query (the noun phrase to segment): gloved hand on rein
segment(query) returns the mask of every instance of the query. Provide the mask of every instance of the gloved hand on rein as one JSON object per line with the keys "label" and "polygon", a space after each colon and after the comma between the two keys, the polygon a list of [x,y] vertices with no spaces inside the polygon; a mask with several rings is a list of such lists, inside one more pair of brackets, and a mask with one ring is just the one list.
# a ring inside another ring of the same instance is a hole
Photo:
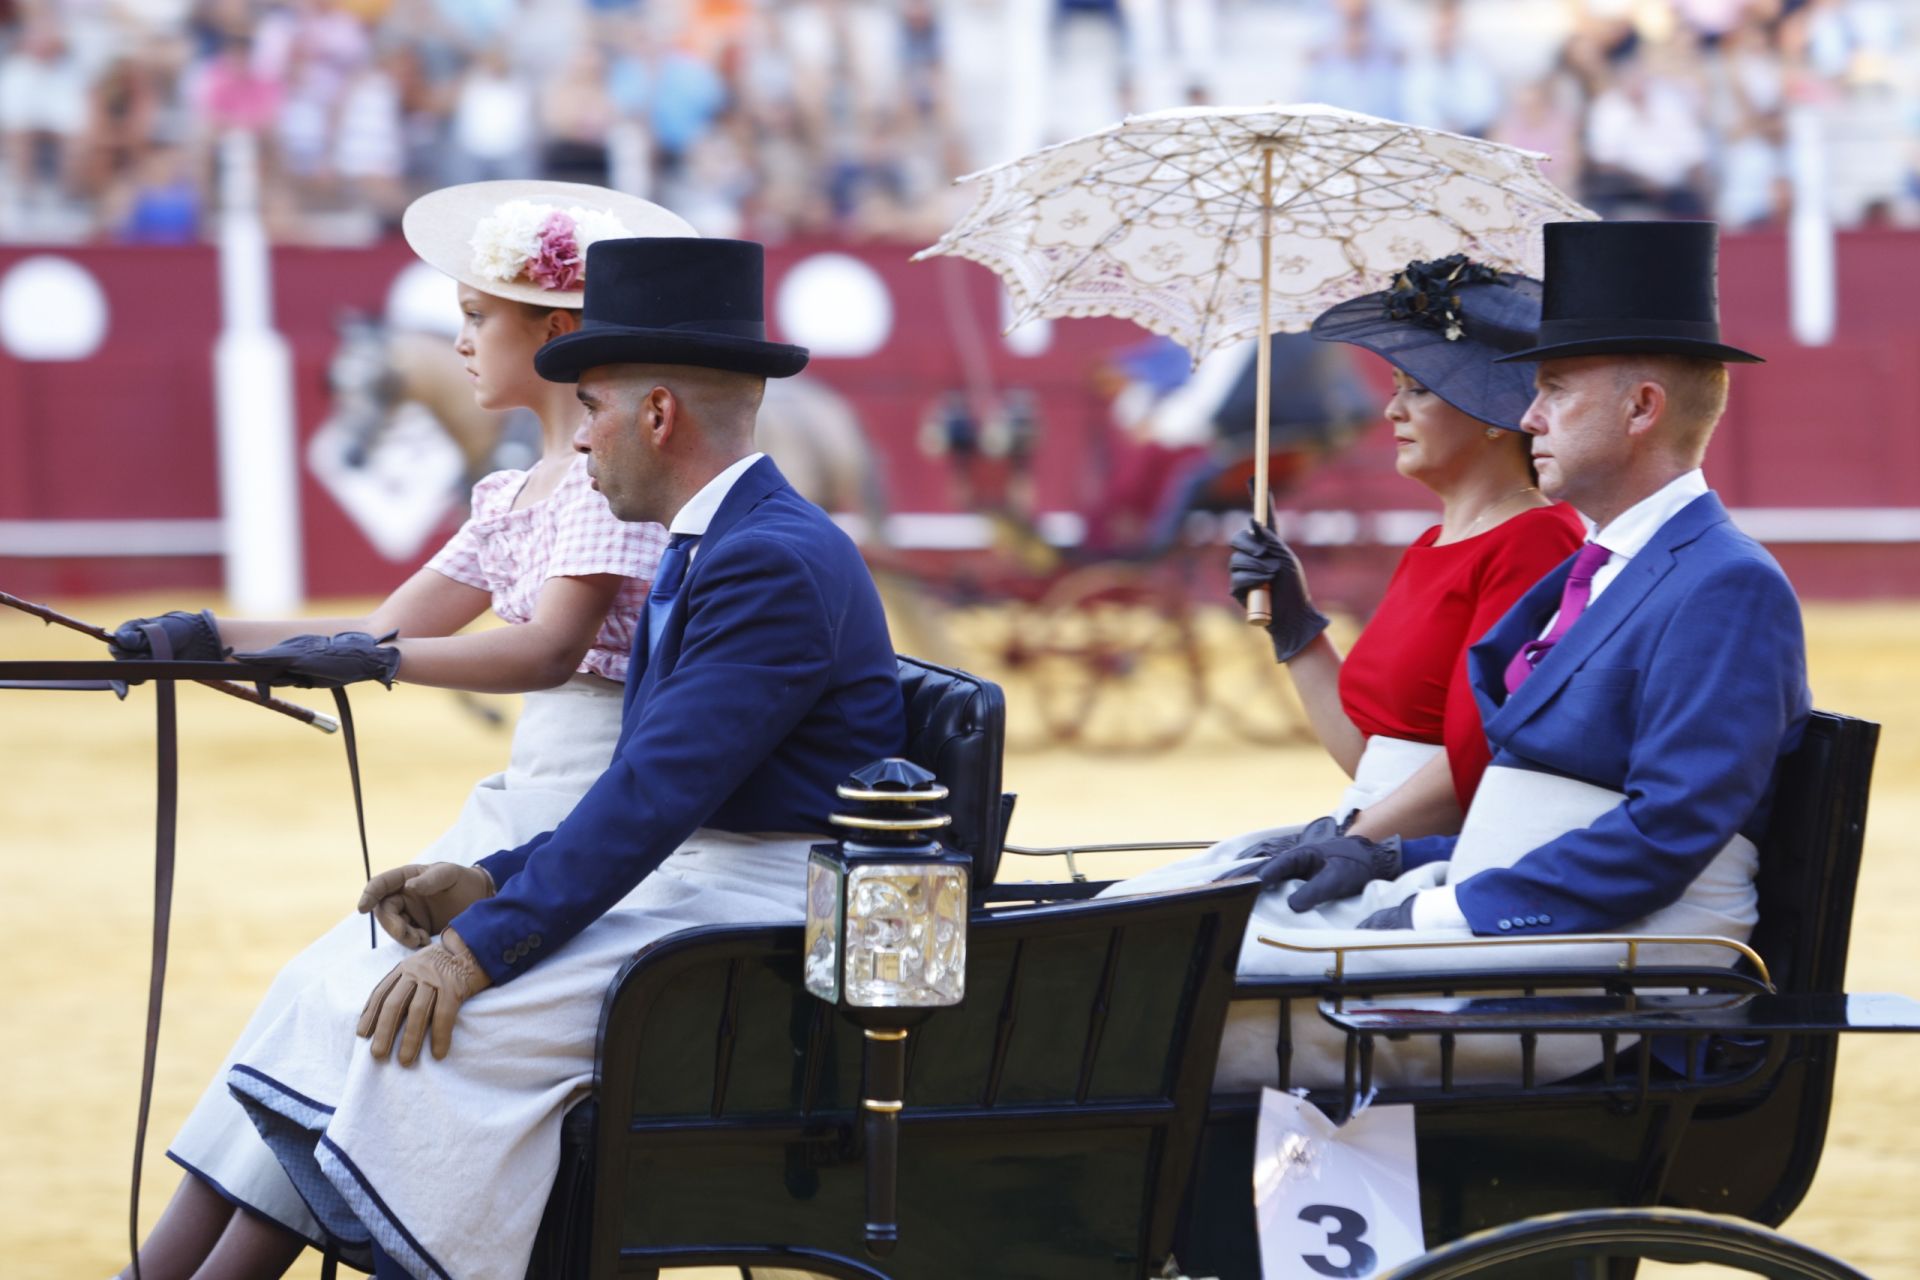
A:
{"label": "gloved hand on rein", "polygon": [[433,1057],[443,1059],[449,1051],[454,1023],[461,1004],[492,983],[456,930],[444,930],[437,942],[406,957],[373,989],[356,1027],[357,1037],[371,1039],[370,1051],[376,1060],[386,1061],[399,1037],[399,1061],[402,1066],[413,1066],[430,1029]]}
{"label": "gloved hand on rein", "polygon": [[110,655],[116,660],[149,660],[155,657],[150,639],[143,627],[157,625],[162,628],[171,646],[171,660],[221,662],[226,655],[214,616],[207,609],[198,612],[172,611],[157,617],[132,619],[121,624],[113,630],[109,645]]}
{"label": "gloved hand on rein", "polygon": [[1267,627],[1277,662],[1285,662],[1293,658],[1329,625],[1329,619],[1313,607],[1302,568],[1291,549],[1267,526],[1250,520],[1247,528],[1234,535],[1228,543],[1232,549],[1228,562],[1231,592],[1244,608],[1249,591],[1262,586],[1271,588],[1271,617]]}
{"label": "gloved hand on rein", "polygon": [[344,632],[332,636],[312,635],[295,636],[267,649],[233,655],[236,661],[269,669],[276,673],[268,683],[303,688],[333,688],[374,678],[390,688],[401,660],[399,650],[385,643],[394,639],[394,632],[377,640],[364,632]]}
{"label": "gloved hand on rein", "polygon": [[1253,872],[1270,888],[1297,878],[1307,881],[1288,898],[1288,906],[1297,913],[1310,910],[1326,902],[1359,894],[1373,879],[1390,879],[1401,873],[1401,839],[1396,835],[1379,842],[1360,836],[1342,836],[1299,844],[1274,856]]}
{"label": "gloved hand on rein", "polygon": [[422,948],[465,909],[495,894],[497,888],[485,868],[447,862],[410,864],[379,873],[365,885],[357,907],[358,913],[372,913],[382,928],[395,940],[410,948]]}

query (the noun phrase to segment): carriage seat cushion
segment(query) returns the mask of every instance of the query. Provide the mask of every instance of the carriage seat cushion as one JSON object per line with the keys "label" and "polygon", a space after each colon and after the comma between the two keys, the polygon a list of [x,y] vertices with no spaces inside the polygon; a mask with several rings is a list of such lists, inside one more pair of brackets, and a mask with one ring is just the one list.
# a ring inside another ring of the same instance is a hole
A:
{"label": "carriage seat cushion", "polygon": [[1005,725],[1005,698],[999,686],[973,675],[903,655],[898,657],[898,671],[905,703],[908,759],[932,771],[950,793],[946,806],[954,821],[942,840],[973,859],[973,882],[976,892],[993,882],[1004,838],[1001,788]]}

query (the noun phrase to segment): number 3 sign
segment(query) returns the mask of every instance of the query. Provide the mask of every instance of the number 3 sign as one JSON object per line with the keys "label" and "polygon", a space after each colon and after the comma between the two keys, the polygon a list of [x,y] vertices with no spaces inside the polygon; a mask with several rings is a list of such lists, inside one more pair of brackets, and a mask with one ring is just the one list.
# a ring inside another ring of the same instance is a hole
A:
{"label": "number 3 sign", "polygon": [[1350,1280],[1382,1274],[1424,1252],[1411,1107],[1371,1107],[1339,1127],[1306,1100],[1270,1089],[1263,1092],[1254,1166],[1254,1192],[1264,1276],[1269,1280],[1321,1276]]}

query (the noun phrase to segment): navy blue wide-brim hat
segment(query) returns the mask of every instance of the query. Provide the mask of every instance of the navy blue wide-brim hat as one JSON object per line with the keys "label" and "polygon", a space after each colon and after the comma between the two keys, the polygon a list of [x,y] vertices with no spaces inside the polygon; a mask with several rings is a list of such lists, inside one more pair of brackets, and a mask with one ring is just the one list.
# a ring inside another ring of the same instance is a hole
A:
{"label": "navy blue wide-brim hat", "polygon": [[586,284],[580,329],[547,342],[534,354],[535,371],[551,382],[574,382],[591,367],[628,363],[689,365],[775,378],[791,376],[805,368],[810,355],[805,347],[767,341],[764,317],[764,253],[760,243],[712,238],[647,237],[598,241],[589,246],[586,259]]}
{"label": "navy blue wide-brim hat", "polygon": [[1721,342],[1717,298],[1717,224],[1708,221],[1552,222],[1544,225],[1545,292],[1537,342],[1502,359],[1521,363],[1593,355],[1673,354],[1734,363],[1764,363],[1763,358]]}
{"label": "navy blue wide-brim hat", "polygon": [[1395,279],[1393,288],[1344,301],[1317,317],[1309,330],[1316,339],[1349,343],[1374,352],[1458,410],[1489,425],[1516,431],[1535,394],[1531,368],[1495,363],[1500,356],[1532,346],[1541,309],[1542,283],[1526,276],[1501,273],[1457,255],[1433,261],[1411,263]]}

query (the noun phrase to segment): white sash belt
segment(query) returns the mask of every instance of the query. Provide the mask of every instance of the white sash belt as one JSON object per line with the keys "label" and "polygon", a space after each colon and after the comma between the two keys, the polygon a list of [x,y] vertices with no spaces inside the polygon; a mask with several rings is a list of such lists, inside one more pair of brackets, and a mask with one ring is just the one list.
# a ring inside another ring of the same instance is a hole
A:
{"label": "white sash belt", "polygon": [[[1500,766],[1486,770],[1467,816],[1446,877],[1454,884],[1482,871],[1512,866],[1526,853],[1566,833],[1589,825],[1627,799],[1623,793],[1559,775]],[[1745,939],[1757,919],[1757,892],[1753,883],[1759,854],[1751,839],[1737,833],[1689,886],[1677,902],[1619,928],[1620,933],[1710,934]],[[1647,857],[1661,856],[1658,850],[1649,850]]]}
{"label": "white sash belt", "polygon": [[1439,745],[1384,736],[1369,737],[1357,766],[1354,779],[1344,793],[1333,815],[1341,819],[1380,800],[1400,786],[1429,761],[1444,750]]}

